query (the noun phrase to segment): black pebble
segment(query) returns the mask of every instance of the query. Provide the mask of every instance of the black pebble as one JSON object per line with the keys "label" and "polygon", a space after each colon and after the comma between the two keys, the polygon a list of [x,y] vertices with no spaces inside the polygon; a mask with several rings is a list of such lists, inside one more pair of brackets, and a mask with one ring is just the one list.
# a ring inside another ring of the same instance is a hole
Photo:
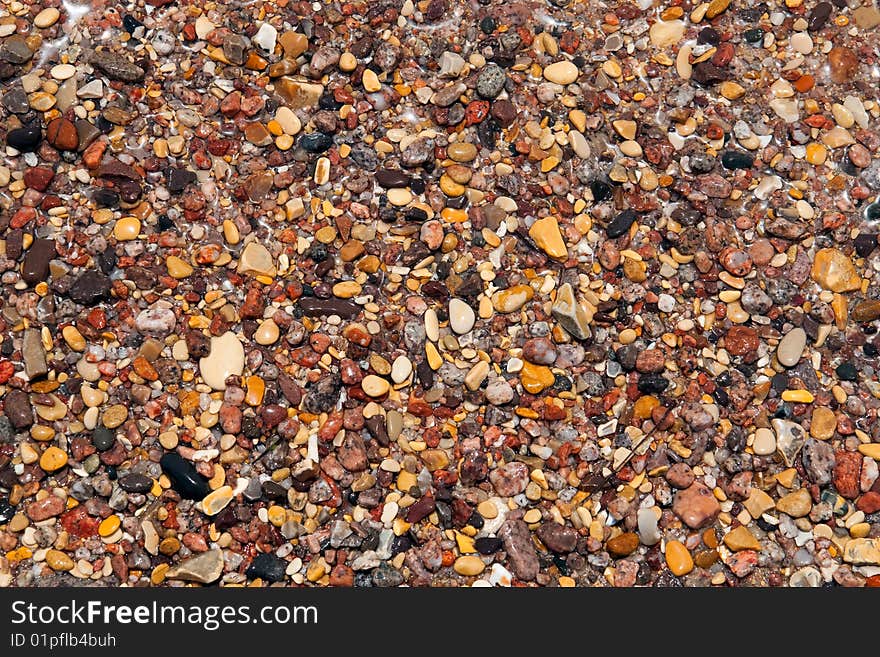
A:
{"label": "black pebble", "polygon": [[664,377],[660,374],[649,374],[640,376],[637,386],[639,391],[645,394],[656,394],[661,393],[666,390],[669,385],[669,380]]}
{"label": "black pebble", "polygon": [[114,444],[116,440],[116,436],[115,432],[105,427],[97,427],[92,434],[92,444],[97,450],[102,452],[110,449]]}
{"label": "black pebble", "polygon": [[12,519],[15,514],[15,508],[6,498],[0,499],[0,525],[8,522]]}
{"label": "black pebble", "polygon": [[132,473],[119,478],[119,486],[125,491],[129,493],[146,493],[151,490],[153,483],[151,479],[145,475],[137,473]]}
{"label": "black pebble", "polygon": [[773,390],[777,392],[781,392],[787,389],[789,381],[788,375],[784,373],[778,373],[773,376],[771,381],[771,385]]}
{"label": "black pebble", "polygon": [[277,582],[281,581],[285,578],[286,562],[272,553],[263,553],[254,558],[250,565],[247,569],[245,574],[250,579],[254,579],[259,578],[269,582]]}
{"label": "black pebble", "polygon": [[858,372],[855,366],[850,363],[846,362],[840,364],[835,371],[840,380],[849,381],[856,381],[858,378]]}
{"label": "black pebble", "polygon": [[590,188],[595,201],[596,202],[601,202],[609,198],[611,194],[611,186],[602,180],[596,179],[589,183]]}
{"label": "black pebble", "polygon": [[160,461],[163,472],[168,476],[174,489],[183,497],[200,500],[211,492],[206,478],[199,474],[191,463],[185,460],[177,454],[170,453],[164,455]]}
{"label": "black pebble", "polygon": [[722,153],[721,158],[722,165],[727,169],[733,170],[738,169],[748,169],[752,167],[754,163],[754,156],[748,153],[740,151],[729,150]]}
{"label": "black pebble", "polygon": [[40,127],[36,124],[12,130],[7,133],[7,145],[21,152],[35,151],[40,143],[42,136]]}
{"label": "black pebble", "polygon": [[613,239],[624,235],[635,221],[637,216],[635,211],[631,209],[626,209],[615,217],[606,227],[606,233],[608,237]]}
{"label": "black pebble", "polygon": [[704,27],[698,35],[698,43],[702,44],[717,45],[720,41],[720,35],[713,27]]}
{"label": "black pebble", "polygon": [[759,28],[753,28],[744,32],[743,36],[748,43],[753,44],[758,44],[762,42],[764,37],[764,31]]}
{"label": "black pebble", "polygon": [[123,27],[129,34],[133,34],[138,27],[142,27],[144,25],[130,14],[126,14],[123,18]]}
{"label": "black pebble", "polygon": [[502,545],[502,539],[495,537],[482,537],[475,540],[474,545],[478,552],[485,555],[489,555],[494,553],[501,549]]}
{"label": "black pebble", "polygon": [[333,144],[333,136],[322,132],[314,132],[302,136],[299,141],[299,146],[308,152],[313,153],[322,153],[328,150]]}

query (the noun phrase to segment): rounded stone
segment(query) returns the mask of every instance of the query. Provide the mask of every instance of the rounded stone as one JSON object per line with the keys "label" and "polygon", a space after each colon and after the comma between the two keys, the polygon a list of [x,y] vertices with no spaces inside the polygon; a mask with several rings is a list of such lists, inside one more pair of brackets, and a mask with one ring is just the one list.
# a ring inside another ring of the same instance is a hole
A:
{"label": "rounded stone", "polygon": [[244,348],[238,338],[233,332],[229,331],[218,337],[212,337],[209,355],[200,359],[199,368],[203,381],[214,390],[226,390],[226,379],[230,376],[240,376],[244,369],[245,357]]}
{"label": "rounded stone", "polygon": [[802,328],[798,327],[791,330],[781,339],[777,348],[777,358],[780,364],[786,367],[794,367],[800,360],[803,352],[806,346],[807,338],[806,332]]}

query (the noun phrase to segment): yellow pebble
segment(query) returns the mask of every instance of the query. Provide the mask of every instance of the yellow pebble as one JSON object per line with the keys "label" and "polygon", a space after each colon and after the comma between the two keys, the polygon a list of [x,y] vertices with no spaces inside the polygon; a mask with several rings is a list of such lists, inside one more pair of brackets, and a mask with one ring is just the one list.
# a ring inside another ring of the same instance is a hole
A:
{"label": "yellow pebble", "polygon": [[807,145],[805,159],[811,164],[818,166],[825,163],[827,156],[827,149],[824,145],[817,142],[813,142]]}
{"label": "yellow pebble", "polygon": [[80,352],[84,351],[86,345],[86,341],[78,329],[72,325],[67,325],[62,331],[62,335],[70,348],[75,351]]}
{"label": "yellow pebble", "polygon": [[41,455],[39,463],[41,468],[46,472],[53,472],[65,466],[68,461],[68,457],[66,453],[57,447],[51,445]]}
{"label": "yellow pebble", "polygon": [[782,400],[787,402],[810,403],[814,402],[814,397],[808,390],[787,390],[783,392],[781,396]]}
{"label": "yellow pebble", "polygon": [[100,524],[98,530],[99,535],[103,537],[110,537],[120,526],[121,522],[119,517],[115,514],[107,517]]}
{"label": "yellow pebble", "polygon": [[692,558],[686,547],[680,541],[671,541],[666,544],[666,561],[668,566],[675,576],[681,576],[693,571],[694,563]]}
{"label": "yellow pebble", "polygon": [[286,522],[287,516],[286,511],[281,507],[277,505],[274,505],[268,508],[268,518],[270,523],[277,527],[281,527]]}
{"label": "yellow pebble", "polygon": [[485,565],[479,557],[471,555],[466,555],[458,558],[453,565],[455,572],[461,575],[468,576],[476,576],[483,572]]}
{"label": "yellow pebble", "polygon": [[141,225],[140,220],[133,216],[120,218],[115,224],[113,232],[115,238],[119,241],[128,241],[136,239],[140,233]]}
{"label": "yellow pebble", "polygon": [[362,83],[366,92],[378,92],[381,88],[381,84],[375,72],[370,69],[365,69],[362,76]]}

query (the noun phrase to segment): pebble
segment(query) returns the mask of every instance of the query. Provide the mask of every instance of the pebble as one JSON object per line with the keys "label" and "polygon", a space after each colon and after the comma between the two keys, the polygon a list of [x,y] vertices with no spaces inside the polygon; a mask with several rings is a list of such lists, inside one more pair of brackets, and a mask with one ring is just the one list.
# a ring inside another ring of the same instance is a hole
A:
{"label": "pebble", "polygon": [[694,562],[692,557],[686,547],[680,541],[670,541],[666,543],[665,552],[666,563],[669,569],[675,576],[680,577],[686,575],[692,571],[694,567]]}
{"label": "pebble", "polygon": [[464,301],[460,299],[454,298],[449,300],[449,319],[450,327],[455,333],[460,335],[468,333],[473,329],[476,319],[476,315],[473,309]]}
{"label": "pebble", "polygon": [[794,367],[800,360],[807,341],[807,336],[805,332],[802,328],[798,327],[791,330],[781,339],[777,348],[777,358],[782,365],[786,367]]}
{"label": "pebble", "polygon": [[60,19],[60,12],[57,8],[52,7],[41,10],[34,18],[33,21],[35,27],[42,29],[48,28],[54,25]]}
{"label": "pebble", "polygon": [[222,549],[213,549],[208,551],[189,557],[165,571],[165,578],[172,580],[181,580],[205,584],[209,584],[220,578],[225,564]]}
{"label": "pebble", "polygon": [[549,65],[543,69],[543,74],[546,79],[551,82],[562,85],[567,85],[576,81],[580,73],[577,67],[569,60],[563,60]]}
{"label": "pebble", "polygon": [[244,348],[236,335],[229,330],[221,336],[211,338],[209,354],[199,360],[199,371],[204,382],[214,390],[226,390],[226,379],[232,376],[241,376],[244,370],[245,360]]}

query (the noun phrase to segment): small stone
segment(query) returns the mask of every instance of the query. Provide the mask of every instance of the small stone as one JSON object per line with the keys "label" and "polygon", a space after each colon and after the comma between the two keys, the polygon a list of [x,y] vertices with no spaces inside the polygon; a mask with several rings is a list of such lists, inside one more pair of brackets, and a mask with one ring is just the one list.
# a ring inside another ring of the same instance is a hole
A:
{"label": "small stone", "polygon": [[86,271],[77,278],[73,282],[68,290],[68,296],[75,302],[86,307],[91,307],[110,296],[111,283],[109,277],[101,272],[91,269]]}
{"label": "small stone", "polygon": [[749,531],[747,527],[741,525],[725,535],[723,541],[726,546],[735,552],[742,550],[760,550],[760,544],[753,534]]}
{"label": "small stone", "polygon": [[253,44],[270,53],[274,52],[275,46],[277,41],[278,33],[276,28],[268,22],[264,22],[260,27],[256,34],[251,39]]}
{"label": "small stone", "polygon": [[875,566],[880,565],[880,539],[874,538],[855,538],[848,541],[844,547],[843,560],[847,563],[858,565],[868,565]]}
{"label": "small stone", "polygon": [[504,497],[512,497],[524,491],[529,481],[529,472],[528,468],[525,464],[518,462],[511,462],[497,468],[490,472],[489,478],[499,496]]}
{"label": "small stone", "polygon": [[830,74],[831,80],[835,83],[842,84],[848,82],[852,79],[859,67],[859,60],[858,56],[852,49],[840,46],[835,46],[828,53],[828,61],[830,65]]}
{"label": "small stone", "polygon": [[610,239],[615,239],[627,233],[632,225],[636,220],[637,216],[634,210],[627,209],[617,215],[605,228],[606,234]]}
{"label": "small stone", "polygon": [[439,61],[440,69],[438,76],[442,78],[455,78],[459,76],[466,62],[459,54],[448,51],[444,51],[441,56]]}
{"label": "small stone", "polygon": [[64,572],[72,570],[75,565],[74,561],[65,553],[59,550],[51,549],[46,552],[45,559],[47,564],[52,570],[57,572],[59,571]]}
{"label": "small stone", "polygon": [[58,150],[69,151],[76,151],[80,142],[78,133],[74,124],[70,121],[64,118],[56,118],[49,122],[46,131],[46,138],[49,143]]}
{"label": "small stone", "polygon": [[35,27],[42,29],[50,27],[56,23],[60,17],[60,11],[56,8],[51,7],[41,10],[34,18],[34,23]]}
{"label": "small stone", "polygon": [[226,379],[230,376],[240,376],[244,369],[245,356],[243,347],[237,336],[230,331],[219,337],[212,337],[209,355],[200,359],[199,368],[203,381],[214,390],[226,390]]}
{"label": "small stone", "polygon": [[472,555],[465,555],[460,557],[454,562],[453,567],[456,573],[465,576],[476,576],[483,572],[485,565],[483,561],[478,556]]}
{"label": "small stone", "polygon": [[555,377],[549,367],[537,365],[526,361],[523,366],[519,374],[521,384],[526,391],[531,394],[537,394],[550,387],[555,384]]}
{"label": "small stone", "polygon": [[370,397],[377,398],[387,394],[390,389],[390,384],[385,378],[370,374],[365,377],[361,382],[361,386],[364,392]]}
{"label": "small stone", "polygon": [[519,311],[526,303],[532,299],[534,295],[534,291],[532,287],[528,285],[520,284],[499,291],[492,295],[491,299],[493,307],[497,312],[508,313]]}
{"label": "small stone", "polygon": [[[574,551],[577,545],[578,535],[574,528],[561,525],[555,522],[549,522],[541,525],[536,532],[540,540],[552,551],[561,554],[565,554]],[[636,546],[638,545],[638,541],[636,537]],[[540,518],[540,511],[537,516]]]}
{"label": "small stone", "polygon": [[191,463],[175,453],[168,453],[161,457],[160,464],[163,471],[170,479],[173,487],[182,497],[200,500],[204,499],[210,492],[207,481],[195,468]]}
{"label": "small stone", "polygon": [[777,510],[794,518],[799,518],[808,515],[812,507],[812,500],[809,492],[805,487],[788,494],[781,498],[776,504]]}
{"label": "small stone", "polygon": [[563,60],[549,65],[543,69],[543,75],[548,81],[562,85],[567,85],[576,81],[579,76],[580,72],[577,67],[570,60]]}
{"label": "small stone", "polygon": [[556,217],[552,216],[548,216],[533,223],[529,230],[529,235],[542,250],[550,257],[563,260],[568,258],[568,251],[559,228]]}
{"label": "small stone", "polygon": [[[505,72],[497,64],[488,64],[479,74],[476,81],[476,89],[478,94],[483,98],[492,99],[496,98],[504,88],[507,78]],[[454,96],[461,96],[461,91]]]}
{"label": "small stone", "polygon": [[776,438],[773,432],[767,428],[763,427],[757,429],[752,447],[755,454],[761,456],[768,456],[776,453]]}
{"label": "small stone", "polygon": [[674,45],[680,41],[684,34],[685,30],[685,23],[680,20],[674,20],[670,21],[658,21],[652,24],[649,30],[649,37],[652,45],[658,48],[665,48]]}
{"label": "small stone", "polygon": [[261,553],[255,557],[245,572],[245,575],[250,579],[260,579],[264,581],[272,583],[284,581],[286,578],[286,573],[287,563],[282,559],[276,555],[271,553]]}
{"label": "small stone", "polygon": [[201,502],[202,509],[206,515],[213,516],[217,514],[225,508],[233,500],[233,490],[231,486],[226,485],[218,488],[207,495]]}
{"label": "small stone", "polygon": [[660,542],[662,536],[658,526],[658,520],[657,515],[652,508],[643,508],[638,511],[637,517],[639,537],[641,542],[646,545],[651,546]]}
{"label": "small stone", "polygon": [[258,344],[266,346],[273,344],[280,338],[280,330],[276,322],[270,318],[263,322],[254,333],[254,339]]}
{"label": "small stone", "polygon": [[222,550],[215,549],[195,555],[168,569],[165,575],[166,579],[190,581],[205,584],[209,584],[215,581],[221,576],[225,564]]}
{"label": "small stone", "polygon": [[680,577],[689,573],[693,570],[694,566],[693,559],[687,549],[681,542],[672,540],[666,543],[665,550],[665,557],[667,565],[673,574]]}
{"label": "small stone", "polygon": [[28,380],[33,380],[45,376],[48,372],[48,366],[46,358],[46,351],[43,345],[40,331],[37,329],[26,329],[23,335],[22,344],[22,358],[24,362],[24,369]]}
{"label": "small stone", "polygon": [[131,216],[119,219],[114,226],[113,235],[119,241],[128,241],[137,239],[141,229],[141,222],[135,217]]}
{"label": "small stone", "polygon": [[611,555],[618,558],[625,557],[629,555],[637,549],[639,544],[639,536],[633,533],[623,533],[609,540],[606,544],[606,548]]}
{"label": "small stone", "polygon": [[781,455],[787,467],[791,467],[795,458],[802,448],[805,442],[806,438],[803,428],[798,424],[789,420],[784,420],[780,418],[774,418],[771,422],[773,429],[776,434],[776,439],[777,451]]}
{"label": "small stone", "polygon": [[720,505],[711,492],[703,483],[696,482],[686,489],[676,493],[673,505],[673,512],[685,522],[691,529],[699,529],[713,522],[720,511]]}
{"label": "small stone", "polygon": [[6,136],[6,141],[7,145],[21,152],[27,152],[34,151],[40,143],[42,136],[39,126],[34,125],[18,128],[9,131]]}
{"label": "small stone", "polygon": [[775,507],[775,502],[772,497],[765,492],[755,487],[751,487],[748,499],[742,504],[752,517],[756,519],[761,517],[765,513]]}
{"label": "small stone", "polygon": [[810,433],[811,437],[821,440],[827,440],[833,437],[837,426],[837,419],[834,413],[831,409],[824,407],[817,407],[813,409],[810,426]]}
{"label": "small stone", "polygon": [[806,332],[802,328],[798,327],[789,331],[780,341],[777,350],[777,359],[784,367],[794,367],[800,361],[803,351],[806,346],[807,338]]}
{"label": "small stone", "polygon": [[452,298],[449,302],[449,321],[450,327],[456,333],[460,335],[470,332],[474,325],[476,320],[476,315],[473,309],[467,303],[460,299],[456,298]]}
{"label": "small stone", "polygon": [[540,567],[540,563],[527,524],[521,520],[507,519],[498,532],[503,542],[504,548],[508,555],[511,569],[518,579],[525,581],[532,581],[537,577]]}
{"label": "small stone", "polygon": [[590,327],[590,317],[575,297],[574,289],[569,283],[565,283],[557,289],[556,297],[551,308],[552,317],[567,331],[578,340],[588,340],[592,335]]}
{"label": "small stone", "polygon": [[39,462],[40,466],[45,472],[50,473],[60,469],[66,465],[68,461],[68,455],[62,450],[54,446],[50,446],[42,454]]}
{"label": "small stone", "polygon": [[251,273],[255,275],[262,276],[274,277],[277,271],[272,257],[267,248],[256,241],[252,241],[247,244],[240,257],[237,269],[238,273]]}
{"label": "small stone", "polygon": [[135,82],[143,79],[145,75],[144,70],[131,62],[123,55],[105,50],[93,52],[89,61],[94,66],[104,72],[110,79],[128,82]]}
{"label": "small stone", "polygon": [[166,257],[166,265],[169,275],[173,278],[180,280],[187,278],[193,274],[194,270],[193,266],[180,258],[174,255]]}

